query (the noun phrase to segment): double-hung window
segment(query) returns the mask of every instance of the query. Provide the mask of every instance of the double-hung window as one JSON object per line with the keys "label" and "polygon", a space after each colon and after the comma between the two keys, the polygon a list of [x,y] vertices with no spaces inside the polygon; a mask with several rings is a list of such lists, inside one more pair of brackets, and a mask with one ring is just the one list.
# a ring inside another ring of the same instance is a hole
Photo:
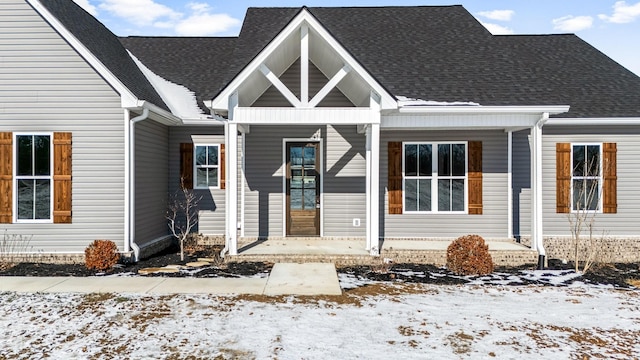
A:
{"label": "double-hung window", "polygon": [[220,188],[219,170],[220,148],[219,144],[200,145],[196,144],[194,147],[194,170],[195,188],[205,189],[206,188]]}
{"label": "double-hung window", "polygon": [[15,165],[14,169],[15,173],[14,179],[15,183],[15,216],[17,222],[46,222],[52,220],[52,187],[53,183],[52,172],[52,147],[51,134],[15,134]]}
{"label": "double-hung window", "polygon": [[593,211],[597,211],[601,209],[600,205],[602,190],[602,153],[601,144],[572,144],[572,177],[571,181],[572,187],[572,211],[579,211],[584,210]]}
{"label": "double-hung window", "polygon": [[467,143],[403,143],[403,175],[404,211],[408,213],[415,212],[435,212],[464,213],[466,209],[467,163]]}

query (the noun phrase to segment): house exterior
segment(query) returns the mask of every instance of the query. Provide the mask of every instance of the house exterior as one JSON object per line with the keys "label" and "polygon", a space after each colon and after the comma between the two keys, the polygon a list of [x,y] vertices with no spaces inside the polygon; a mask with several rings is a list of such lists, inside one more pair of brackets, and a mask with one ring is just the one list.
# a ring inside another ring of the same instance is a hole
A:
{"label": "house exterior", "polygon": [[[124,252],[144,257],[171,239],[164,216],[169,196],[183,184],[201,196],[198,233],[225,238],[227,254],[237,255],[239,243],[249,240],[285,238],[358,239],[371,256],[379,255],[381,241],[451,239],[473,232],[491,240],[521,240],[543,256],[566,257],[571,243],[568,216],[585,206],[595,214],[597,231],[604,231],[608,256],[615,261],[637,261],[640,257],[640,195],[634,177],[640,170],[635,158],[640,148],[640,78],[574,35],[493,36],[461,6],[318,8],[249,8],[238,38],[118,37],[70,0],[6,0],[0,10],[0,124],[0,221],[8,233],[28,237],[33,251],[61,255],[80,254],[93,239],[113,239]],[[596,196],[586,196],[583,189],[592,189]]]}

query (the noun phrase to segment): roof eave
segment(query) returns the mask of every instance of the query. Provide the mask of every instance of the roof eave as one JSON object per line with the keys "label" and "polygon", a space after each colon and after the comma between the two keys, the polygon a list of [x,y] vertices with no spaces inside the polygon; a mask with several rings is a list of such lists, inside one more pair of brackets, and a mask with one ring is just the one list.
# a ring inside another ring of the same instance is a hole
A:
{"label": "roof eave", "polygon": [[569,105],[552,105],[530,106],[483,106],[459,105],[457,106],[433,105],[431,106],[410,106],[400,107],[397,112],[409,114],[449,114],[453,113],[462,114],[488,114],[492,113],[499,114],[509,113],[518,114],[540,114],[547,113],[551,115],[559,114],[568,112],[570,107]]}

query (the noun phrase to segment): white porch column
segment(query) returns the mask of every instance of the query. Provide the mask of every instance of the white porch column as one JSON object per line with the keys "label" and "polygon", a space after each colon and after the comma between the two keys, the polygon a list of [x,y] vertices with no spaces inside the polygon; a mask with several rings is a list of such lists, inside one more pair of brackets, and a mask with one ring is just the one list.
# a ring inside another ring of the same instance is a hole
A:
{"label": "white porch column", "polygon": [[233,113],[238,104],[237,93],[230,97],[229,102],[229,117],[228,121],[225,125],[225,148],[226,176],[225,180],[226,184],[226,193],[225,191],[226,207],[225,216],[226,222],[225,226],[226,232],[226,244],[230,255],[237,255],[238,249],[237,243],[238,212],[237,174],[238,166],[238,126],[233,119]]}
{"label": "white porch column", "polygon": [[371,146],[370,157],[371,161],[370,196],[371,202],[369,207],[370,219],[370,238],[371,245],[370,249],[370,254],[376,256],[380,254],[379,247],[379,194],[380,190],[379,185],[380,146],[380,124],[371,124],[369,127],[371,136],[370,137]]}
{"label": "white porch column", "polygon": [[531,241],[532,249],[537,251],[539,255],[538,269],[543,269],[544,258],[546,254],[543,243],[542,188],[542,127],[548,119],[548,113],[545,113],[542,117],[531,130]]}
{"label": "white porch column", "polygon": [[366,132],[367,136],[366,148],[367,158],[367,200],[367,248],[374,257],[380,255],[379,244],[379,194],[380,190],[379,185],[380,149],[380,123],[381,115],[380,96],[372,91],[370,98],[370,105],[372,113],[372,123],[368,125]]}

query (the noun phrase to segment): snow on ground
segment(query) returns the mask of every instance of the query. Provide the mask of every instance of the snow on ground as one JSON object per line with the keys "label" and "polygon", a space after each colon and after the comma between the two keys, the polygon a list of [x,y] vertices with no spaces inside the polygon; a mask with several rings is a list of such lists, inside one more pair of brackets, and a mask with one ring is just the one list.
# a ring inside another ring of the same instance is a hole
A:
{"label": "snow on ground", "polygon": [[88,295],[0,293],[0,359],[28,359],[48,357],[53,359],[170,358],[263,359],[480,359],[490,358],[507,359],[565,359],[589,357],[620,359],[640,358],[640,346],[635,340],[640,337],[640,293],[636,290],[622,290],[584,285],[571,287],[476,285],[446,286],[379,283],[342,276],[343,287],[348,281],[355,288],[337,297],[185,296],[159,296],[95,294]]}

